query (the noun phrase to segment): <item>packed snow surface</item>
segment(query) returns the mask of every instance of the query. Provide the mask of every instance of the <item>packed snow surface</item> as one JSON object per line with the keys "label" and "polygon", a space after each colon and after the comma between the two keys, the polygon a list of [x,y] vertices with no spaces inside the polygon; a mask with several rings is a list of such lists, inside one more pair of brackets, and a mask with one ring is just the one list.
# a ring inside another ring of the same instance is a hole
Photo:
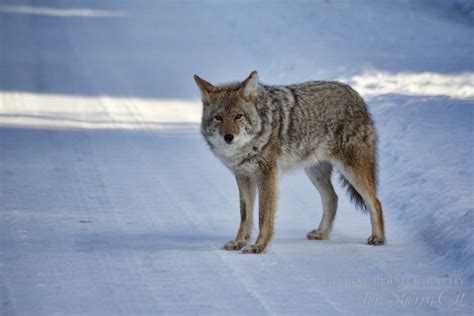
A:
{"label": "packed snow surface", "polygon": [[[135,315],[178,314],[251,315],[282,314],[292,315],[473,314],[473,204],[474,7],[470,1],[333,1],[186,2],[125,0],[119,1],[0,1],[0,315]],[[388,244],[380,248],[365,244],[371,230],[368,216],[356,211],[338,185],[339,210],[329,241],[308,241],[304,235],[318,225],[322,210],[318,193],[301,171],[282,176],[274,240],[265,254],[249,255],[222,250],[222,245],[234,237],[240,219],[237,187],[232,174],[210,153],[198,131],[202,105],[191,75],[195,73],[214,83],[244,79],[255,68],[265,84],[283,84],[314,80],[340,80],[352,84],[366,99],[379,133],[380,198],[384,207]]]}

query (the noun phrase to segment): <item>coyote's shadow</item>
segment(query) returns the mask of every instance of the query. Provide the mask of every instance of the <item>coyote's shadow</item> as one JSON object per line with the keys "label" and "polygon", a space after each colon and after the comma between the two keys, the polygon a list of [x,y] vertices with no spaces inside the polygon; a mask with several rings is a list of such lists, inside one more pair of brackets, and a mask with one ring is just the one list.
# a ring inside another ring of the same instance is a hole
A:
{"label": "coyote's shadow", "polygon": [[99,251],[112,252],[125,250],[128,251],[157,251],[166,250],[189,251],[211,251],[220,248],[222,241],[225,240],[225,236],[198,233],[158,232],[142,233],[119,232],[113,233],[109,232],[85,233],[76,234],[73,236],[75,249],[80,252],[101,252]]}

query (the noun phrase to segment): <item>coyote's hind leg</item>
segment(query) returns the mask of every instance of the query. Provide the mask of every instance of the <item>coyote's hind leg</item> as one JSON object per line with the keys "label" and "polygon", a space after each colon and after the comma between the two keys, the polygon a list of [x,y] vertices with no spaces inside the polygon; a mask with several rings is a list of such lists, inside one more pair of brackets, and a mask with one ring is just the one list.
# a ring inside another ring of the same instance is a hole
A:
{"label": "coyote's hind leg", "polygon": [[347,166],[341,169],[343,176],[356,191],[351,194],[355,195],[360,194],[359,200],[361,197],[370,214],[370,217],[372,229],[372,233],[368,240],[368,244],[373,245],[383,245],[385,242],[384,223],[382,210],[382,206],[376,195],[376,188],[377,184],[376,179],[376,171],[375,162],[373,162],[368,159],[360,159],[359,161],[364,161],[363,164]]}
{"label": "coyote's hind leg", "polygon": [[307,175],[320,194],[323,208],[323,213],[319,228],[312,231],[307,234],[307,239],[318,239],[320,240],[327,239],[331,229],[336,214],[338,199],[331,182],[332,166],[329,162],[321,162],[305,169]]}

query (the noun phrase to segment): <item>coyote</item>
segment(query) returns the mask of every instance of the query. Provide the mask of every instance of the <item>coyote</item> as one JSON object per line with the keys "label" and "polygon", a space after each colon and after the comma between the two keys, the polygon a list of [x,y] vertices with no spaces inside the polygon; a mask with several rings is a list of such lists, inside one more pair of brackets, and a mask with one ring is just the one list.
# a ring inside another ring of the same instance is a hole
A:
{"label": "coyote", "polygon": [[[201,132],[213,153],[234,173],[239,189],[241,222],[235,239],[224,244],[226,250],[240,250],[244,253],[260,253],[266,248],[273,235],[277,196],[277,182],[280,173],[298,167],[303,167],[307,175],[321,195],[323,214],[318,228],[309,232],[306,238],[320,240],[327,239],[336,213],[338,199],[331,182],[331,174],[334,167],[340,172],[342,182],[357,207],[369,211],[373,234],[367,239],[369,245],[382,245],[385,241],[382,208],[376,193],[377,185],[376,132],[365,102],[359,94],[349,86],[340,82],[314,81],[285,86],[271,86],[260,83],[257,72],[253,71],[244,81],[214,86],[195,74],[194,78],[202,96],[203,109]],[[252,227],[252,212],[257,190],[259,195],[259,234],[255,244],[247,245]]]}

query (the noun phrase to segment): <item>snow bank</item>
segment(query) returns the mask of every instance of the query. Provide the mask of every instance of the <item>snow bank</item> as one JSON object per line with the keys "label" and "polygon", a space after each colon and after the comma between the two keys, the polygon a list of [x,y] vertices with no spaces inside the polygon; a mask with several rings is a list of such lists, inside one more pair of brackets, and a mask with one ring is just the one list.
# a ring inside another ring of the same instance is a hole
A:
{"label": "snow bank", "polygon": [[[473,113],[472,100],[455,100],[448,97],[411,97],[395,95],[370,98],[369,103],[374,114],[380,135],[380,168],[381,192],[386,212],[404,222],[413,233],[413,242],[423,241],[430,245],[439,256],[452,262],[459,268],[459,272],[473,277],[472,264],[474,260],[474,244],[472,233],[474,215],[473,208],[473,135],[472,131]],[[390,237],[390,223],[387,223],[388,235]]]}
{"label": "snow bank", "polygon": [[[427,72],[416,73],[404,72],[394,73],[372,69],[347,79],[340,79],[348,82],[368,100],[380,134],[380,145],[379,149],[381,192],[386,212],[405,223],[412,232],[412,240],[421,240],[430,246],[441,259],[453,264],[459,269],[459,273],[473,277],[474,241],[472,234],[474,214],[473,210],[474,204],[472,191],[473,183],[473,128],[474,72],[447,74]],[[390,236],[390,223],[387,223],[388,236]]]}

